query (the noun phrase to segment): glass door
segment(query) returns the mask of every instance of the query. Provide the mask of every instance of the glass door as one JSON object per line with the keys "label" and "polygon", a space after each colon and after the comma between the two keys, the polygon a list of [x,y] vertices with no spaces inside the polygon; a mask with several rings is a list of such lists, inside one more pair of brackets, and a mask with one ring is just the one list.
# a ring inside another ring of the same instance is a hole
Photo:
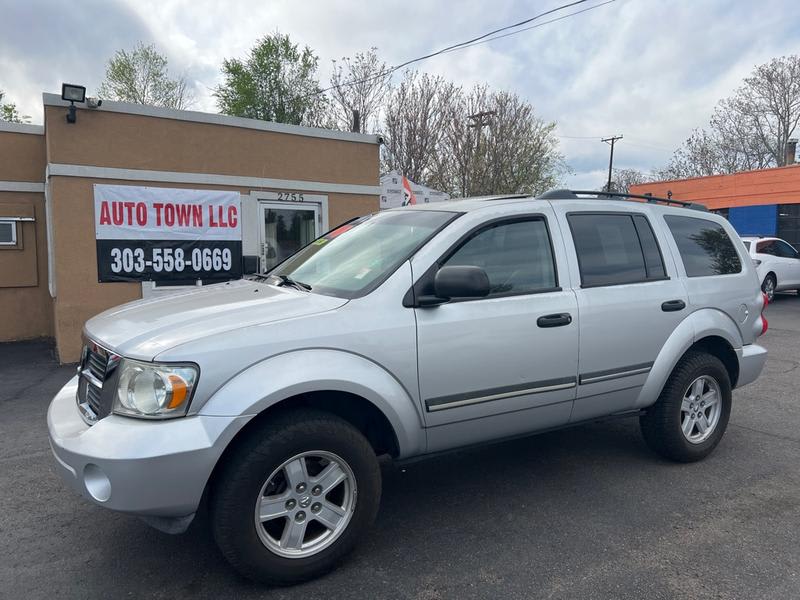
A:
{"label": "glass door", "polygon": [[268,271],[308,244],[320,235],[320,217],[318,204],[297,203],[261,202],[259,206],[259,225],[261,268],[263,272]]}

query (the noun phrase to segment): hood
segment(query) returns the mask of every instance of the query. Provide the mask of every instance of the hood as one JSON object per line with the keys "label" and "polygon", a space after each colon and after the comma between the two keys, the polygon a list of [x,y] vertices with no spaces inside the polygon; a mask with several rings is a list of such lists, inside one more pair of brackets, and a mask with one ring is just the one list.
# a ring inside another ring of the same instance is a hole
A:
{"label": "hood", "polygon": [[278,287],[255,281],[241,280],[201,287],[194,290],[157,298],[135,301],[107,310],[86,322],[85,331],[91,339],[123,356],[150,361],[161,352],[189,341],[231,330],[314,314],[335,309],[345,304],[347,300],[298,290],[290,287]]}

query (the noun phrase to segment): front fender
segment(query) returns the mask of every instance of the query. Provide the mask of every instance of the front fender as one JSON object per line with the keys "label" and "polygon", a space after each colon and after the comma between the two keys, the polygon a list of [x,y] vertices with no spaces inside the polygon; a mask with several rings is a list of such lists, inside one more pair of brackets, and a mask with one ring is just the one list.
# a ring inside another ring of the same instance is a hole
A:
{"label": "front fender", "polygon": [[362,356],[345,351],[328,349],[307,349],[288,352],[264,360],[249,367],[224,384],[202,407],[199,414],[213,416],[253,416],[287,398],[303,393],[321,391],[338,391],[351,393],[363,397],[374,405],[386,416],[396,435],[400,458],[424,453],[426,446],[426,437],[416,402],[403,385],[382,367]]}
{"label": "front fender", "polygon": [[742,344],[741,334],[735,322],[724,312],[709,308],[696,311],[691,314],[678,325],[667,340],[658,355],[639,394],[636,404],[636,408],[644,408],[655,403],[670,375],[679,361],[690,347],[696,342],[704,338],[712,336],[720,337],[728,342],[734,350],[741,348]]}

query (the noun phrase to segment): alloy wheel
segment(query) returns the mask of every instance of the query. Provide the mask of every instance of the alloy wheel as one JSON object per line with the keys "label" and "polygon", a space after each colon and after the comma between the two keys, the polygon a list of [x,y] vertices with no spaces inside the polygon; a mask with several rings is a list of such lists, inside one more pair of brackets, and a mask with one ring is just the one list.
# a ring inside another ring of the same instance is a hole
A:
{"label": "alloy wheel", "polygon": [[772,301],[775,293],[775,282],[771,276],[764,279],[764,290],[763,290],[767,297],[770,302]]}
{"label": "alloy wheel", "polygon": [[357,491],[355,478],[349,465],[337,455],[324,451],[309,451],[294,456],[286,461],[272,473],[262,486],[255,505],[255,524],[258,535],[263,544],[274,553],[287,558],[305,558],[328,548],[345,530],[355,509]]}
{"label": "alloy wheel", "polygon": [[713,433],[720,419],[722,412],[722,406],[721,402],[722,396],[719,384],[712,376],[704,375],[694,380],[685,392],[681,406],[681,428],[684,436],[690,443],[699,444],[707,440]]}

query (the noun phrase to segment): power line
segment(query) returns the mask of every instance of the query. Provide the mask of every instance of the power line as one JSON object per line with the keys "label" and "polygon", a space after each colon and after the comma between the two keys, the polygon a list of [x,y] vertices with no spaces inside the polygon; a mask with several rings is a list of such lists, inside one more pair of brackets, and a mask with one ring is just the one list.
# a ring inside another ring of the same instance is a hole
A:
{"label": "power line", "polygon": [[387,76],[411,64],[466,47],[482,40],[487,41],[492,41],[485,39],[507,30],[517,28],[546,16],[577,5],[587,2],[589,0],[576,0],[574,1],[540,13],[517,23],[499,28],[466,41],[455,44],[417,58],[412,59],[374,75],[355,81],[345,83],[324,88],[305,97],[316,96],[336,88],[347,87],[370,81],[379,78]]}
{"label": "power line", "polygon": [[471,43],[466,43],[462,46],[448,50],[443,51],[442,53],[447,53],[500,39],[514,35],[565,19],[603,6],[614,2],[617,0],[606,0],[606,1],[596,5],[585,8],[581,10],[548,20],[534,25],[501,35],[496,36],[491,38]]}

